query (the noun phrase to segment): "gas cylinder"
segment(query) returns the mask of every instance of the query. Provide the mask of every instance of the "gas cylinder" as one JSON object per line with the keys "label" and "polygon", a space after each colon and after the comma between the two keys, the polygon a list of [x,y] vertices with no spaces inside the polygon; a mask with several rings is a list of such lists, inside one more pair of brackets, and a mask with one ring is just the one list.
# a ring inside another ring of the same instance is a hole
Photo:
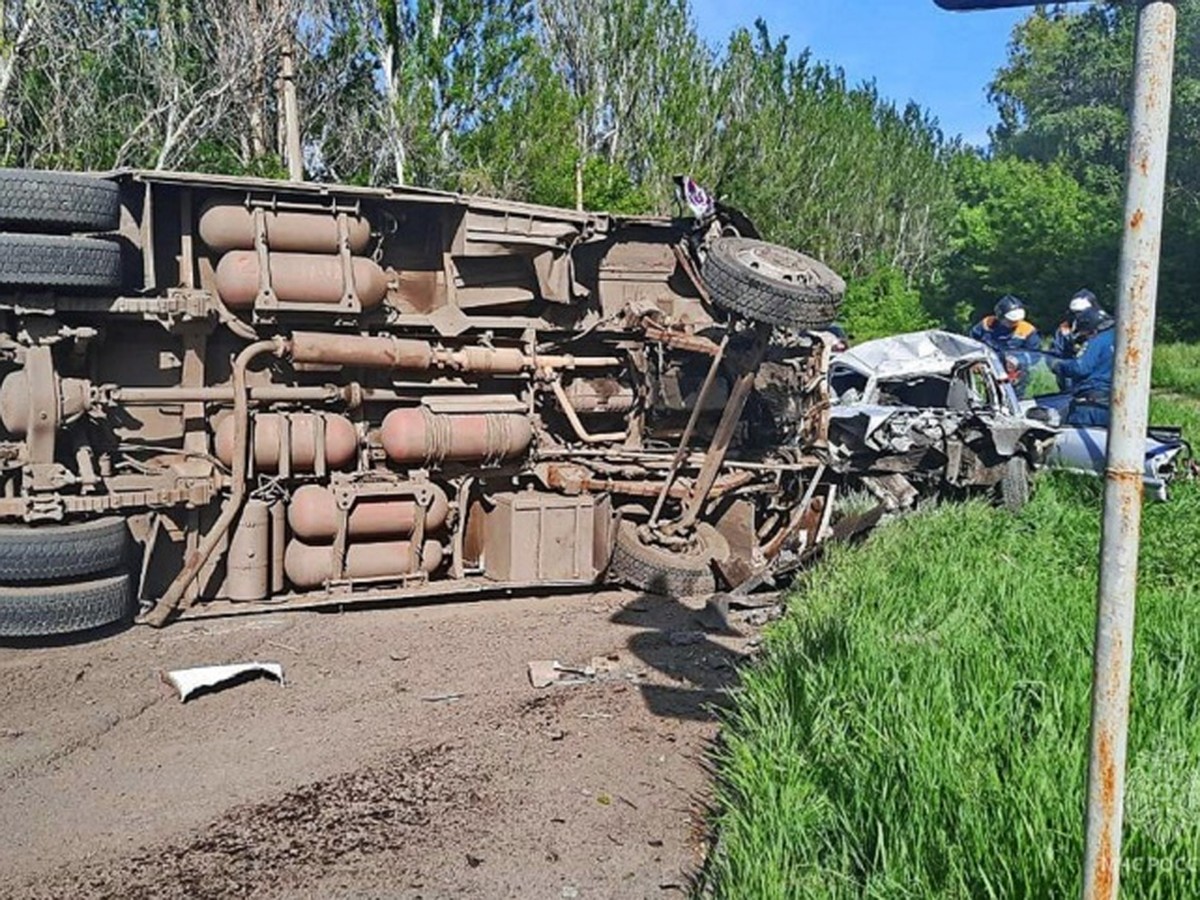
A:
{"label": "gas cylinder", "polygon": [[414,465],[434,465],[446,461],[474,461],[494,463],[520,456],[526,452],[532,440],[532,425],[525,415],[506,413],[434,414],[424,407],[396,408],[384,418],[381,429],[381,439],[386,453],[393,462]]}
{"label": "gas cylinder", "polygon": [[[338,255],[271,252],[269,256],[270,285],[278,300],[295,303],[339,304],[344,295],[342,263]],[[247,309],[253,307],[259,292],[260,267],[257,252],[249,250],[234,250],[223,255],[216,268],[216,285],[219,296],[226,305],[234,309]],[[373,260],[355,255],[352,260],[354,286],[361,308],[369,309],[379,305],[387,293],[387,275]]]}
{"label": "gas cylinder", "polygon": [[[314,472],[319,442],[318,428],[323,428],[325,468],[333,470],[345,468],[355,460],[358,448],[358,435],[352,422],[344,416],[331,413],[294,412],[290,413],[258,413],[252,419],[254,466],[259,472],[279,472],[281,458],[289,458],[292,472]],[[217,426],[214,439],[216,455],[226,465],[232,464],[234,421],[232,416],[226,416]]]}
{"label": "gas cylinder", "polygon": [[[360,497],[351,508],[347,522],[347,533],[350,538],[398,538],[412,534],[419,506],[413,497]],[[332,542],[336,534],[338,511],[334,492],[325,486],[309,484],[295,490],[288,508],[288,520],[294,535],[308,543]],[[432,499],[426,510],[424,526],[427,532],[435,531],[445,524],[449,510],[448,498],[440,487],[429,484],[422,487],[430,492]]]}
{"label": "gas cylinder", "polygon": [[[413,574],[417,569],[410,541],[384,541],[377,542],[351,543],[346,550],[343,576],[347,578],[378,578],[397,577]],[[297,589],[311,589],[321,586],[332,577],[333,549],[329,544],[312,545],[293,538],[288,544],[285,560],[285,569],[289,580]],[[420,569],[426,573],[433,573],[441,564],[444,556],[442,545],[434,539],[424,542]]]}
{"label": "gas cylinder", "polygon": [[270,581],[270,503],[253,498],[246,501],[242,509],[237,523],[230,536],[226,559],[226,574],[224,595],[231,601],[259,601],[267,598]]}
{"label": "gas cylinder", "polygon": [[[336,254],[340,249],[337,217],[329,213],[321,212],[264,210],[263,217],[267,247],[273,251]],[[243,204],[232,201],[217,200],[204,204],[199,217],[199,234],[207,247],[219,254],[232,250],[249,250],[255,247],[254,212]],[[360,216],[347,215],[347,234],[351,253],[361,253],[369,246],[371,232],[370,223]]]}

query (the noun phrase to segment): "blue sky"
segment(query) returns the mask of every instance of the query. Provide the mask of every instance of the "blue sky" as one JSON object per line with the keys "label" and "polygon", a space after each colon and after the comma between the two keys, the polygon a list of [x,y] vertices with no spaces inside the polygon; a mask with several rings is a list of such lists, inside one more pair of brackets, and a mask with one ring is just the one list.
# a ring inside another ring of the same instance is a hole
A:
{"label": "blue sky", "polygon": [[1023,9],[992,10],[966,13],[944,11],[929,0],[717,0],[691,0],[699,31],[711,43],[720,45],[737,25],[751,26],[758,16],[766,21],[773,36],[789,35],[789,48],[793,53],[808,45],[816,58],[842,67],[852,85],[874,78],[883,96],[902,104],[911,98],[932,112],[947,135],[960,134],[972,144],[987,144],[987,129],[996,121],[993,107],[986,100],[986,87],[998,66],[1004,61],[1011,28],[1031,10]]}

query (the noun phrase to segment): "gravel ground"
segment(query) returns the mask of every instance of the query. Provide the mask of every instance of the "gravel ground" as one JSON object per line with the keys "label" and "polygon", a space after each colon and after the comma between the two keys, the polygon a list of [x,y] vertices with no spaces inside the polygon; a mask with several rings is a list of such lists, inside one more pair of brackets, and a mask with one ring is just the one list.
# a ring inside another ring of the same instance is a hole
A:
{"label": "gravel ground", "polygon": [[[685,603],[615,591],[470,603],[184,621],[157,632],[143,626],[74,646],[0,648],[0,818],[5,838],[2,897],[385,897],[660,898],[686,895],[705,851],[706,753],[716,730],[712,715],[746,650],[746,638],[705,635]],[[260,679],[181,702],[159,675],[166,668],[266,659],[285,665],[287,686]],[[595,659],[612,670],[585,684],[532,688],[526,665],[537,658],[584,666]]]}

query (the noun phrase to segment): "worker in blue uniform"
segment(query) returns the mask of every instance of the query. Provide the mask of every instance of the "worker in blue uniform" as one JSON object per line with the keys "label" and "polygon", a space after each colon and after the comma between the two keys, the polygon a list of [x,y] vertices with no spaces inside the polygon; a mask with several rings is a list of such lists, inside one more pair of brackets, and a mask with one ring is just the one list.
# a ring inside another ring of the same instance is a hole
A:
{"label": "worker in blue uniform", "polygon": [[1071,425],[1108,427],[1109,421],[1115,347],[1115,332],[1113,319],[1103,316],[1097,307],[1081,311],[1076,317],[1075,331],[1084,343],[1082,352],[1078,356],[1065,359],[1051,358],[1050,366],[1056,375],[1065,377],[1071,386],[1072,397],[1065,422]]}
{"label": "worker in blue uniform", "polygon": [[[1067,315],[1055,330],[1049,351],[1052,356],[1064,359],[1074,358],[1082,351],[1084,343],[1076,329],[1076,321],[1079,314],[1088,309],[1098,309],[1102,322],[1111,322],[1111,316],[1100,307],[1094,293],[1087,289],[1082,289],[1073,295],[1069,302]],[[1057,377],[1060,391],[1071,392],[1070,378],[1060,373]]]}
{"label": "worker in blue uniform", "polygon": [[995,305],[993,315],[987,316],[971,328],[968,336],[991,347],[1001,358],[1009,370],[1016,373],[1015,386],[1018,396],[1023,395],[1030,367],[1030,354],[1040,353],[1041,347],[1040,337],[1035,327],[1026,320],[1025,303],[1013,295],[1005,295]]}

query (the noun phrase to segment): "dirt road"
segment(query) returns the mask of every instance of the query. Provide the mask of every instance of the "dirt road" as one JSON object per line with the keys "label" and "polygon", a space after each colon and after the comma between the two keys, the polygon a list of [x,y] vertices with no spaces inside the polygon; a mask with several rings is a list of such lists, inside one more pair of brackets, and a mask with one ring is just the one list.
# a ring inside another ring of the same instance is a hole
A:
{"label": "dirt road", "polygon": [[[140,626],[97,642],[45,648],[0,648],[0,818],[5,836],[0,896],[243,897],[299,896],[597,898],[683,896],[704,852],[705,753],[715,730],[710,708],[733,679],[745,640],[701,634],[688,608],[678,602],[615,592],[323,614],[305,613],[179,622],[159,632]],[[181,703],[158,676],[166,668],[257,659],[283,663],[288,685],[259,680]],[[528,660],[584,663],[604,656],[615,670],[594,683],[534,689],[527,678]]]}

